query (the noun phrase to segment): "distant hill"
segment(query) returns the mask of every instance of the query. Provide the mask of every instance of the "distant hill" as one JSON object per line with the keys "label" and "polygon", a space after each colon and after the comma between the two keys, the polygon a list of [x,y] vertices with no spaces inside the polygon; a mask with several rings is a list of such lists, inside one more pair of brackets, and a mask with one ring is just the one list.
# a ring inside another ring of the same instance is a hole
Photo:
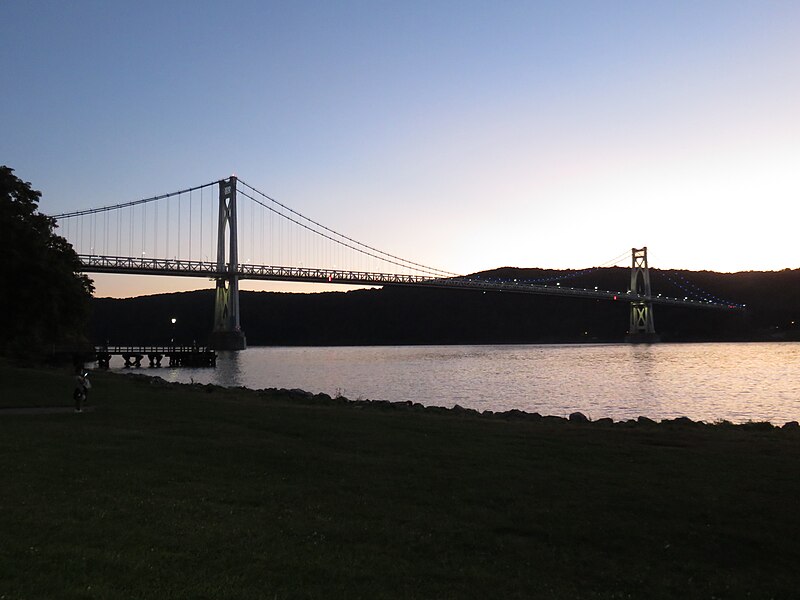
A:
{"label": "distant hill", "polygon": [[[250,345],[347,345],[612,342],[623,341],[628,326],[629,306],[624,302],[505,293],[401,287],[380,289],[302,294],[267,292],[240,292],[242,326]],[[654,307],[656,329],[664,341],[728,341],[800,340],[800,269],[783,271],[729,273],[650,270],[654,293],[683,297],[702,290],[718,299],[748,305],[745,313],[662,306]],[[214,290],[207,290],[123,299],[95,298],[92,302],[92,334],[98,343],[167,343],[173,338],[182,343],[205,342],[212,327]],[[626,291],[630,280],[629,270],[618,267],[581,272],[507,267],[477,274],[484,278],[531,280],[562,277],[560,285]],[[178,320],[174,326],[169,322],[173,316]]]}

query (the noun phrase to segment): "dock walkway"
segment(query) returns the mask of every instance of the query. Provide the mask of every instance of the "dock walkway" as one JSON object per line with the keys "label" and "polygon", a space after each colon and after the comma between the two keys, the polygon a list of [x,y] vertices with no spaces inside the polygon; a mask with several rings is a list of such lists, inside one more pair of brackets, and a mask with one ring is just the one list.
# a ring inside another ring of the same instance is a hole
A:
{"label": "dock walkway", "polygon": [[217,352],[207,347],[194,345],[185,346],[175,345],[167,346],[95,346],[95,358],[100,368],[105,369],[109,368],[110,361],[113,356],[121,356],[125,362],[125,368],[133,367],[138,368],[142,366],[142,361],[146,357],[150,367],[157,368],[162,366],[162,359],[167,358],[169,367],[216,367]]}

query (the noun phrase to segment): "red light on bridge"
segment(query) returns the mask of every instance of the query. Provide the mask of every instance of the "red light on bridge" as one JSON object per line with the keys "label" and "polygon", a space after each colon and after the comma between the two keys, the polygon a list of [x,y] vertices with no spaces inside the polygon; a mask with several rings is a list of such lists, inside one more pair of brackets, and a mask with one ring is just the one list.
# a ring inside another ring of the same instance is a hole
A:
{"label": "red light on bridge", "polygon": [[613,300],[618,300],[618,296],[616,295],[614,295],[613,298]]}

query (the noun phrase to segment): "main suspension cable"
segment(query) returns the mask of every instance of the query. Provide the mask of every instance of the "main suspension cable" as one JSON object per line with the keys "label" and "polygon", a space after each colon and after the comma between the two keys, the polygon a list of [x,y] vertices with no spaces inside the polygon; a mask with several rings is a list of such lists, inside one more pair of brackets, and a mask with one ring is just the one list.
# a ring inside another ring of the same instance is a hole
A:
{"label": "main suspension cable", "polygon": [[[344,246],[362,254],[403,268],[408,268],[408,265],[388,259],[383,256],[377,255],[332,237],[324,233],[317,231],[305,224],[289,216],[283,214],[245,192],[238,189],[238,193],[246,197],[270,211],[299,226],[317,235],[325,238],[337,244]],[[441,277],[441,272],[436,270],[432,270],[424,266],[421,271],[433,277]]]}
{"label": "main suspension cable", "polygon": [[[313,220],[272,198],[241,180],[237,180],[242,184],[257,194],[299,217],[332,234],[383,256],[400,261],[406,264],[399,264],[382,257],[363,252],[368,255],[406,268],[410,265],[421,269],[430,274],[438,276],[460,277],[460,274],[455,273],[420,264],[388,253],[358,241],[323,225]],[[363,251],[348,245],[316,231],[309,227],[305,228],[343,245],[351,248],[360,252]],[[263,203],[248,195],[250,199],[257,202],[266,208],[270,208]],[[270,209],[277,214],[289,218],[277,211]],[[298,224],[303,225],[291,219],[289,219]]]}
{"label": "main suspension cable", "polygon": [[52,216],[56,219],[63,219],[87,215],[145,204],[183,194],[189,192],[198,190],[212,186],[217,185],[219,181],[209,183],[166,194],[114,205],[109,205],[102,207],[71,212]]}

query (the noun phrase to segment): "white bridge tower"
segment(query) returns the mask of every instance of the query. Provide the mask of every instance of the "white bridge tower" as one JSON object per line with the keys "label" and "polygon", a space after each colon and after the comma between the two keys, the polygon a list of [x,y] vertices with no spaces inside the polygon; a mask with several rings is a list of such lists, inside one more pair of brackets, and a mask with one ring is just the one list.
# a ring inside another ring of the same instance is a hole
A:
{"label": "white bridge tower", "polygon": [[238,252],[236,199],[237,179],[234,175],[228,179],[219,181],[219,207],[217,257],[217,271],[214,319],[214,324],[209,343],[210,347],[217,350],[241,350],[246,348],[246,339],[240,325],[238,274]]}
{"label": "white bridge tower", "polygon": [[661,341],[655,330],[653,316],[652,296],[647,254],[647,246],[640,249],[632,248],[632,263],[630,293],[642,295],[642,299],[631,302],[630,324],[626,341],[633,343],[651,343]]}

